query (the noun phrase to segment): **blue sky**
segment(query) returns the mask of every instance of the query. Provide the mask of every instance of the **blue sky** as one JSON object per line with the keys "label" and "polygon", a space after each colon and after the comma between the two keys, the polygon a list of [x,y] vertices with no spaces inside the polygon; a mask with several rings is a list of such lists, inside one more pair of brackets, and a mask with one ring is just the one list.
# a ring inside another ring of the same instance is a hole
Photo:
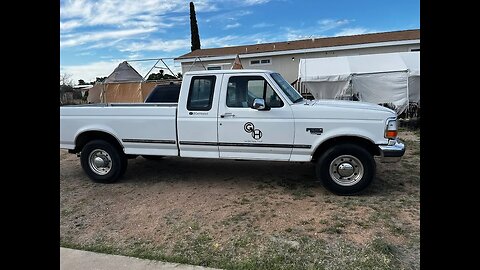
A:
{"label": "blue sky", "polygon": [[[60,0],[60,72],[70,74],[75,83],[79,78],[89,82],[99,76],[108,76],[119,63],[125,60],[166,57],[177,57],[190,51],[189,1],[181,0]],[[315,37],[337,36],[420,28],[420,0],[384,1],[364,1],[342,0],[329,1],[273,0],[194,0],[202,48],[208,48],[300,39]],[[153,66],[154,62],[130,62],[143,76]],[[182,68],[171,60],[166,63],[177,72]]]}

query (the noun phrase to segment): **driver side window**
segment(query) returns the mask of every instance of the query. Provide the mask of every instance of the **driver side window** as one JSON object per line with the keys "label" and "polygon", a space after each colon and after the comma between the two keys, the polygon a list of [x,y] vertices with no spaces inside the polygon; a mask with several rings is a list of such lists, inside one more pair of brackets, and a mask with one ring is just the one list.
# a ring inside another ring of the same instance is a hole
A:
{"label": "driver side window", "polygon": [[265,101],[265,103],[268,107],[273,108],[283,107],[283,102],[263,77],[259,76],[235,76],[229,78],[227,89],[227,99],[226,104],[228,107],[247,108],[251,108],[253,103],[254,99],[259,98],[263,98]]}

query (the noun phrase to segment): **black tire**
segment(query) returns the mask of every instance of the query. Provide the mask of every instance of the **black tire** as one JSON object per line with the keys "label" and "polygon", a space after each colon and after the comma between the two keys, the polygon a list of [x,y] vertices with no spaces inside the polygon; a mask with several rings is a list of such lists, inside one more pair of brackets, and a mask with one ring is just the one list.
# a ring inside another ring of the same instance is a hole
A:
{"label": "black tire", "polygon": [[[80,158],[81,160],[81,165],[83,169],[89,177],[91,179],[95,182],[102,183],[112,183],[118,180],[125,172],[128,164],[126,155],[119,149],[113,145],[106,141],[102,140],[92,140],[85,145],[82,150]],[[108,173],[102,175],[102,174],[95,171],[90,165],[89,157],[92,152],[97,152],[100,150],[107,154],[101,156],[106,157],[110,160],[106,163],[111,164]]]}
{"label": "black tire", "polygon": [[142,157],[148,160],[162,160],[164,156],[148,155],[142,155]]}
{"label": "black tire", "polygon": [[[365,148],[354,144],[344,143],[330,148],[319,158],[316,167],[316,174],[319,179],[327,189],[339,195],[351,195],[360,192],[369,186],[375,176],[376,164],[374,158]],[[340,171],[341,165],[344,169],[341,173]],[[340,163],[333,163],[334,160]],[[346,174],[343,177],[340,173]],[[332,166],[332,171],[330,171],[330,166]]]}

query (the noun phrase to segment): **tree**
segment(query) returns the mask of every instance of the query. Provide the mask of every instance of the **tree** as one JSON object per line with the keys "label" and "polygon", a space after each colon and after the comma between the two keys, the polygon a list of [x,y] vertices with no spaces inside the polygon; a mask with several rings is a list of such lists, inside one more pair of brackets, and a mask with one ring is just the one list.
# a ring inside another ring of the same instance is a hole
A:
{"label": "tree", "polygon": [[[176,79],[178,78],[174,76],[169,74],[165,74],[163,69],[161,69],[160,68],[159,73],[154,73],[150,74],[147,80],[171,80]],[[180,76],[182,75],[179,72]],[[180,78],[182,77],[177,77]]]}
{"label": "tree", "polygon": [[69,86],[73,85],[73,81],[71,79],[72,74],[71,76],[71,74],[63,73],[64,74],[60,74],[60,85],[71,85]]}
{"label": "tree", "polygon": [[174,76],[169,74],[164,74],[163,79],[168,80],[168,79],[173,80],[171,79],[176,79],[178,78]]}
{"label": "tree", "polygon": [[78,81],[78,85],[85,85],[88,83],[84,83],[86,82],[82,79],[79,79]]}
{"label": "tree", "polygon": [[96,77],[96,81],[94,82],[102,82],[108,77]]}
{"label": "tree", "polygon": [[150,74],[148,78],[146,79],[149,80],[159,80],[164,79],[164,70],[160,69],[159,72],[160,73],[154,73]]}
{"label": "tree", "polygon": [[178,72],[177,75],[176,75],[178,79],[181,79],[183,76],[181,72]]}
{"label": "tree", "polygon": [[191,47],[191,51],[193,51],[201,48],[200,40],[197,22],[194,4],[193,2],[190,2],[190,16],[191,36],[191,42],[192,46]]}

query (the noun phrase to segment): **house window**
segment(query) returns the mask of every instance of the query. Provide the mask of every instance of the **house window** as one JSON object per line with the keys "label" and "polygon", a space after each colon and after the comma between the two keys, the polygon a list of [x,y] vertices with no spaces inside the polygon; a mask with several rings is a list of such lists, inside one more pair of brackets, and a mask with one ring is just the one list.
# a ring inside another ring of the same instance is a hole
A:
{"label": "house window", "polygon": [[222,69],[221,66],[211,66],[207,67],[207,70],[221,70]]}
{"label": "house window", "polygon": [[271,65],[271,61],[273,61],[269,58],[265,59],[260,59],[252,60],[250,61],[250,65]]}

